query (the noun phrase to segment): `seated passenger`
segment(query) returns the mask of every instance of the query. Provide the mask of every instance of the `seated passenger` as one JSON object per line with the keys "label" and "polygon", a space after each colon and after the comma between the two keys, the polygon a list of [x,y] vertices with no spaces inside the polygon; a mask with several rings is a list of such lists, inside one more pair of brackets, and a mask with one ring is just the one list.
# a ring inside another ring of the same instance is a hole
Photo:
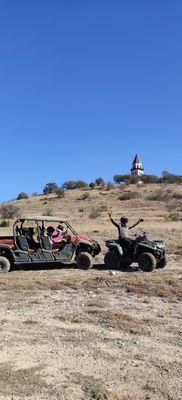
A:
{"label": "seated passenger", "polygon": [[58,243],[65,239],[66,233],[66,231],[65,231],[63,226],[62,225],[58,225],[57,229],[55,229],[52,235],[53,244],[54,243]]}
{"label": "seated passenger", "polygon": [[65,237],[66,233],[64,230],[63,226],[59,225],[55,230],[54,227],[50,226],[47,229],[47,236],[49,237],[50,241],[51,245],[52,243],[53,248],[63,248],[66,243]]}

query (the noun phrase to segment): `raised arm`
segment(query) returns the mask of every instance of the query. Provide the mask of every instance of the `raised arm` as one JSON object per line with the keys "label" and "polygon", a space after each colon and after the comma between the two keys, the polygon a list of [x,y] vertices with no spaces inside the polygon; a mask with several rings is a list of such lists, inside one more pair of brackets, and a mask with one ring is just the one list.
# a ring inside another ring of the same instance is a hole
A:
{"label": "raised arm", "polygon": [[139,218],[137,222],[134,224],[130,226],[129,225],[129,230],[132,229],[140,223],[144,221],[144,220],[145,219]]}
{"label": "raised arm", "polygon": [[111,216],[111,212],[108,212],[109,217],[111,222],[112,222],[112,224],[118,228],[119,226],[119,224],[113,220]]}

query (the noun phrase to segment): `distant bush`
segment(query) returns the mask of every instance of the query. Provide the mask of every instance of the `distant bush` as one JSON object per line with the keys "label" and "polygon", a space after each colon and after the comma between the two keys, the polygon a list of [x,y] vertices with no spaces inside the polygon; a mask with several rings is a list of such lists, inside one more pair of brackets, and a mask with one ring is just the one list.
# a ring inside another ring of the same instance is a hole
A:
{"label": "distant bush", "polygon": [[50,182],[52,183],[47,183],[43,190],[43,193],[44,195],[54,193],[59,189],[58,185],[54,182]]}
{"label": "distant bush", "polygon": [[89,185],[89,186],[92,190],[95,186],[95,183],[93,182],[92,181]]}
{"label": "distant bush", "polygon": [[176,212],[172,212],[171,214],[170,212],[168,219],[172,221],[181,221],[182,219],[182,218],[181,214]]}
{"label": "distant bush", "polygon": [[182,175],[178,175],[172,174],[167,171],[163,171],[162,174],[161,182],[171,184],[175,183],[180,184],[182,183]]}
{"label": "distant bush", "polygon": [[77,199],[79,200],[87,200],[91,198],[90,193],[86,192],[84,193],[82,193],[84,194]]}
{"label": "distant bush", "polygon": [[4,228],[2,227],[6,227],[10,226],[10,222],[5,220],[2,220],[0,224],[0,227]]}
{"label": "distant bush", "polygon": [[139,196],[137,192],[133,192],[127,191],[129,192],[124,192],[120,195],[118,199],[122,201],[124,201],[134,199],[138,197]]}
{"label": "distant bush", "polygon": [[161,191],[157,191],[153,193],[148,196],[147,195],[147,200],[156,201],[164,201],[164,202],[168,200],[169,196],[169,194],[170,193]]}
{"label": "distant bush", "polygon": [[84,211],[84,209],[82,208],[78,210],[80,211],[78,212],[83,213]]}
{"label": "distant bush", "polygon": [[58,198],[64,198],[65,196],[65,190],[63,188],[59,188],[56,190],[56,194]]}
{"label": "distant bush", "polygon": [[130,175],[117,174],[119,175],[115,175],[113,178],[114,182],[117,184],[125,183],[127,178],[128,180],[130,177]]}
{"label": "distant bush", "polygon": [[96,185],[101,187],[105,186],[105,180],[104,182],[103,178],[100,177],[96,179],[95,182]]}
{"label": "distant bush", "polygon": [[38,193],[37,192],[33,192],[32,195],[32,197],[34,197],[38,196]]}
{"label": "distant bush", "polygon": [[158,176],[154,175],[151,175],[145,174],[140,177],[141,181],[145,184],[151,184],[160,183],[161,181],[161,180]]}
{"label": "distant bush", "polygon": [[26,199],[28,199],[28,195],[24,192],[20,192],[17,198],[17,200]]}
{"label": "distant bush", "polygon": [[83,189],[88,187],[88,185],[85,181],[79,180],[77,181],[65,181],[62,186],[63,189],[68,190],[79,189]]}
{"label": "distant bush", "polygon": [[118,184],[124,183],[131,184],[135,184],[139,182],[140,181],[142,181],[144,184],[157,183],[161,182],[161,179],[158,177],[154,175],[148,175],[146,174],[138,176],[127,174],[123,175],[115,175],[113,178],[114,182]]}
{"label": "distant bush", "polygon": [[17,216],[18,216],[19,211],[19,207],[16,206],[12,204],[8,204],[6,205],[2,205],[0,208],[0,212],[2,220],[3,219],[11,219]]}

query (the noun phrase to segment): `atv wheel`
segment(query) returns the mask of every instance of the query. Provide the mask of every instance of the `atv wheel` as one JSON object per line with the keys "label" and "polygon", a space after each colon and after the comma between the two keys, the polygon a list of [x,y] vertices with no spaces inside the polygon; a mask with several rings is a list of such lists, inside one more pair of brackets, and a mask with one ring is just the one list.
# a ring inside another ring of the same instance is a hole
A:
{"label": "atv wheel", "polygon": [[5,273],[9,272],[10,268],[10,263],[8,259],[6,257],[0,256],[0,275],[1,273]]}
{"label": "atv wheel", "polygon": [[164,268],[166,266],[167,262],[167,258],[165,257],[164,257],[160,259],[157,264],[157,268]]}
{"label": "atv wheel", "polygon": [[76,259],[76,263],[79,268],[84,269],[91,269],[92,267],[92,257],[89,253],[83,252],[79,254]]}
{"label": "atv wheel", "polygon": [[127,261],[121,260],[120,263],[120,268],[125,268],[126,266],[126,268],[130,266],[131,266],[132,262],[133,261]]}
{"label": "atv wheel", "polygon": [[138,259],[138,264],[141,270],[148,272],[149,272],[153,271],[156,267],[156,260],[153,254],[149,253],[144,253],[140,255]]}
{"label": "atv wheel", "polygon": [[120,258],[119,254],[118,254],[114,251],[109,251],[105,254],[104,261],[105,265],[107,268],[114,269],[119,269],[120,267]]}

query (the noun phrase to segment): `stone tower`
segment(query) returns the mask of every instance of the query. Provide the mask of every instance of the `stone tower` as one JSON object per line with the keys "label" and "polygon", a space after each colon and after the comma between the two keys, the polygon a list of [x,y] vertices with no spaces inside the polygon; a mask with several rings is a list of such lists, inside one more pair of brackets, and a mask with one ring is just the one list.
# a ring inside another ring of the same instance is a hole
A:
{"label": "stone tower", "polygon": [[137,153],[132,164],[131,173],[131,175],[138,176],[140,176],[144,174],[144,172],[141,160],[139,155]]}

